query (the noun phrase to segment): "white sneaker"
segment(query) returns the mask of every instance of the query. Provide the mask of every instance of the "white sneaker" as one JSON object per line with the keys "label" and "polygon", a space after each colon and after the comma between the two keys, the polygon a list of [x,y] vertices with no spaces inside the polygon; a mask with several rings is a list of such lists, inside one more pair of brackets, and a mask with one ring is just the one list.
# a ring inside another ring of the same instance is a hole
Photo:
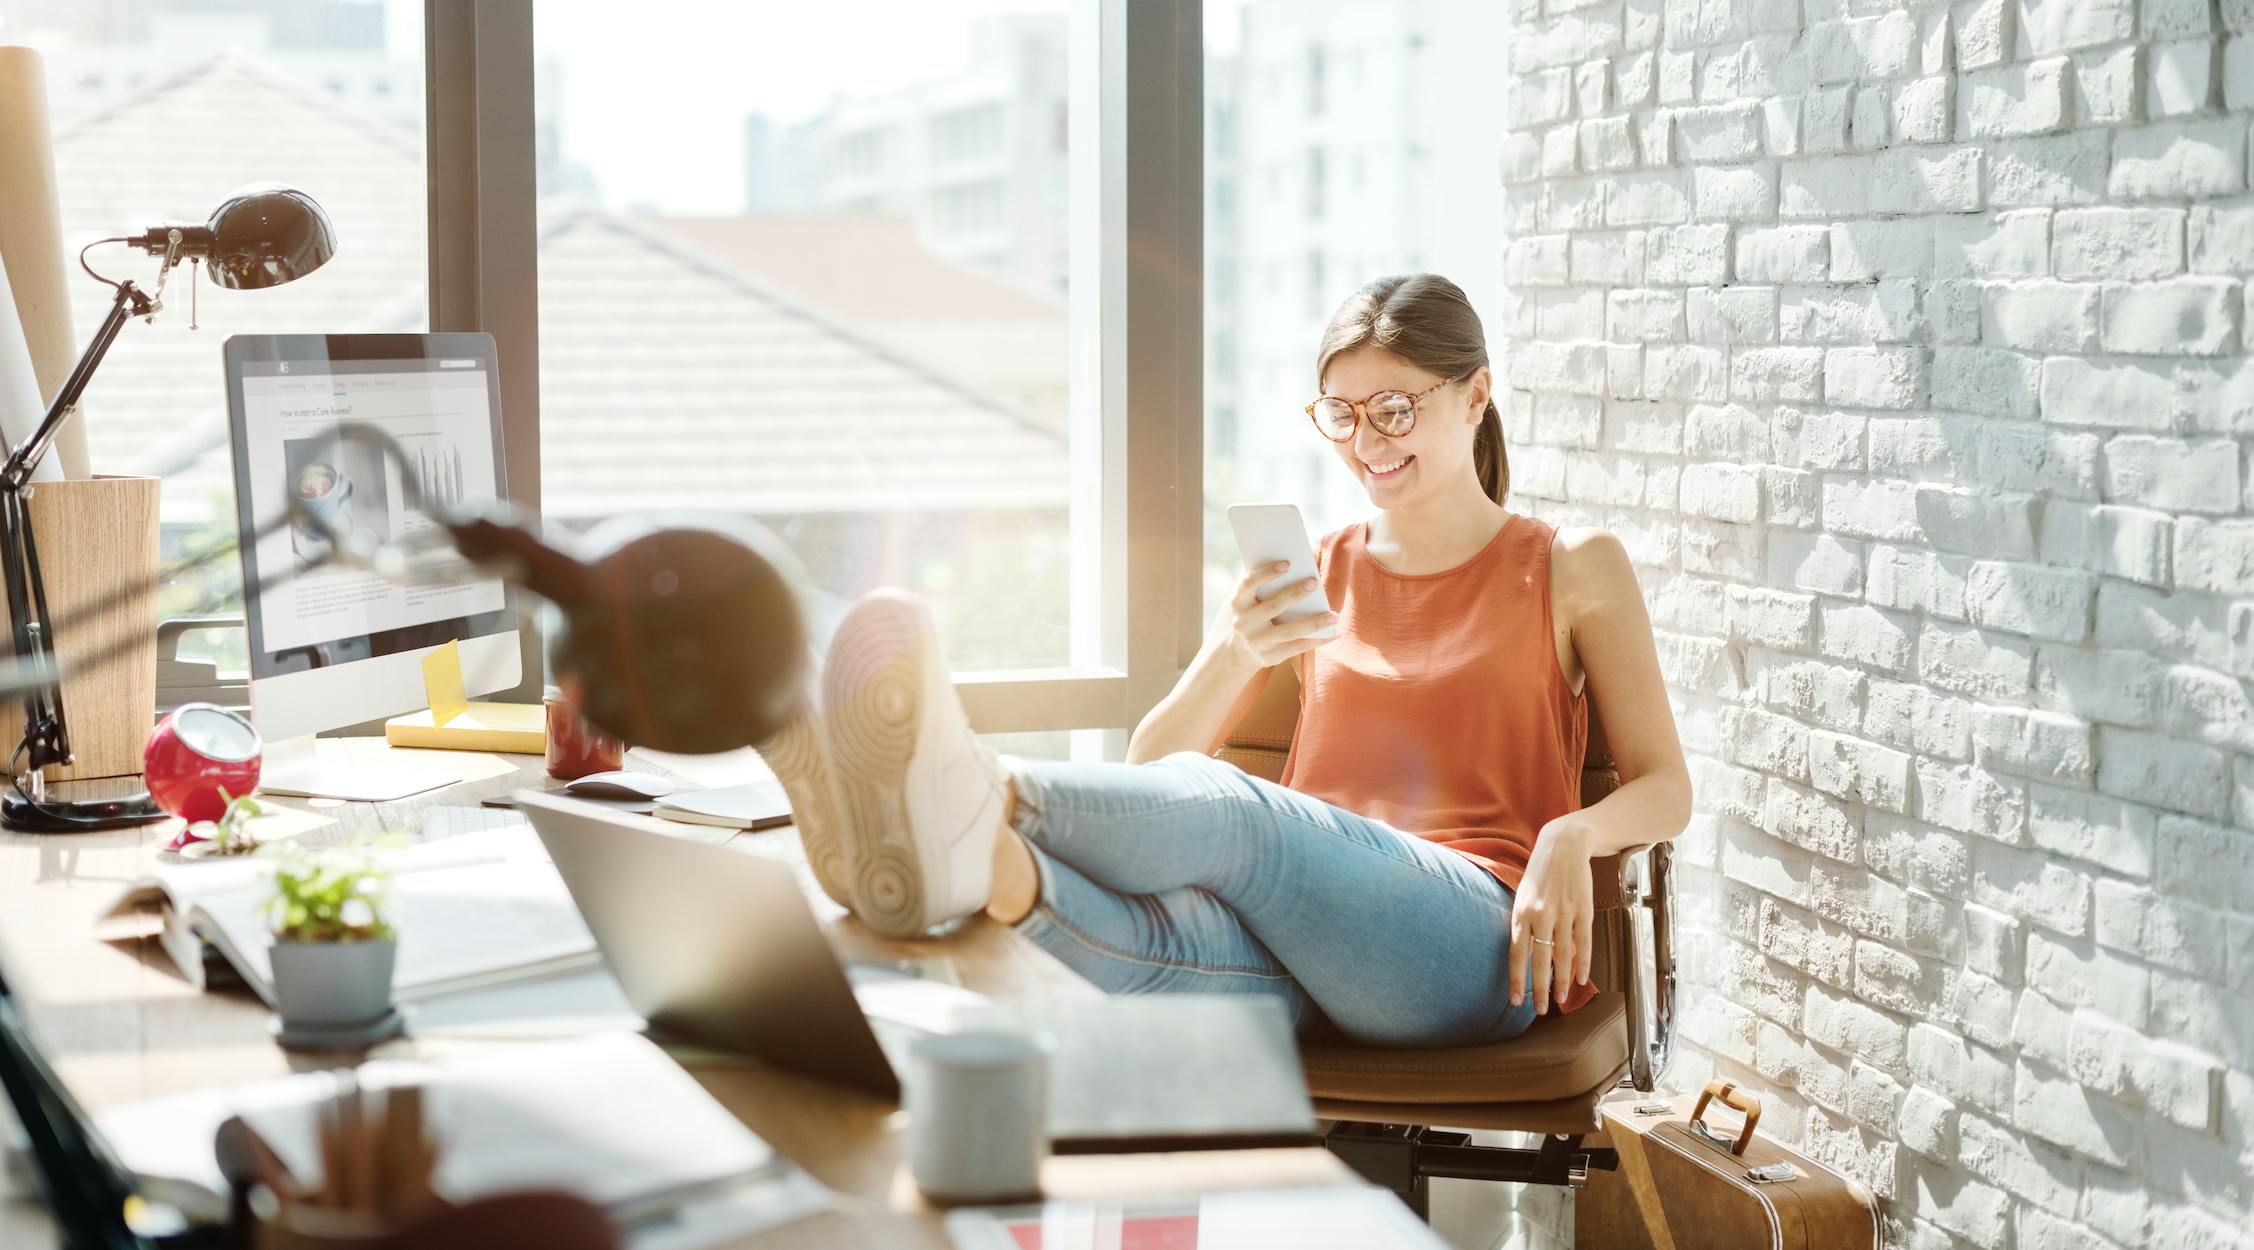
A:
{"label": "white sneaker", "polygon": [[877,590],[853,606],[836,630],[823,672],[824,722],[844,809],[843,835],[857,913],[873,929],[889,937],[909,937],[982,908],[990,896],[993,848],[1006,810],[1007,778],[994,753],[974,736],[952,687],[935,623],[923,601],[901,590]]}
{"label": "white sneaker", "polygon": [[810,688],[788,722],[766,741],[755,748],[785,789],[791,804],[793,820],[809,864],[820,887],[834,901],[850,910],[854,905],[844,847],[840,834],[843,824],[833,768],[815,700],[815,691]]}

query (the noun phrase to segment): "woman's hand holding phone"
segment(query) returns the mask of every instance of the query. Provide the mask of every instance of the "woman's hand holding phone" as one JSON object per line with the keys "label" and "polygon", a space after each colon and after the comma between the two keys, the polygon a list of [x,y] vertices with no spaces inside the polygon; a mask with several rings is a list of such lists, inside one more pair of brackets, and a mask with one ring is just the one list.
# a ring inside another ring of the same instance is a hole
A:
{"label": "woman's hand holding phone", "polygon": [[1315,577],[1284,585],[1263,600],[1259,589],[1289,568],[1289,561],[1279,561],[1253,569],[1241,580],[1230,602],[1217,614],[1212,632],[1226,634],[1224,648],[1247,668],[1264,669],[1320,646],[1327,639],[1310,636],[1334,628],[1339,620],[1335,611],[1288,619],[1282,616],[1318,587]]}

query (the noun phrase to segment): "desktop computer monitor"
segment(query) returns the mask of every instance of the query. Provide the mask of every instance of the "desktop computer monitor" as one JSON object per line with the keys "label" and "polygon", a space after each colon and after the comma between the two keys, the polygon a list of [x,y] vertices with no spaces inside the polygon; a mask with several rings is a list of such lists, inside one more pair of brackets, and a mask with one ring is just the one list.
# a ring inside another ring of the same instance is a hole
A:
{"label": "desktop computer monitor", "polygon": [[[252,720],[266,744],[262,790],[383,801],[460,780],[446,769],[321,766],[312,749],[316,733],[422,709],[427,704],[422,660],[446,642],[459,642],[466,693],[473,696],[513,687],[521,680],[520,637],[508,587],[497,579],[464,575],[459,581],[403,583],[329,559],[329,539],[289,513],[293,495],[336,530],[381,542],[412,542],[433,527],[429,516],[407,506],[403,485],[411,479],[433,506],[502,498],[506,487],[495,350],[489,334],[444,334],[246,335],[227,339],[225,355],[249,653]],[[338,433],[342,422],[370,424],[389,433],[399,451],[394,456],[378,440]]]}

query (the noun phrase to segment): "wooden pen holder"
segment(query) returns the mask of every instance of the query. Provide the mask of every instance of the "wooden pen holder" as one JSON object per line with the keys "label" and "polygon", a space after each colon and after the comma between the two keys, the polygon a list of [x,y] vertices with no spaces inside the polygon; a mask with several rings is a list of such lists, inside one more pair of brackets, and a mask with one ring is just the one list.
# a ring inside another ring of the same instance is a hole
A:
{"label": "wooden pen holder", "polygon": [[[98,476],[88,479],[35,483],[27,488],[27,506],[45,589],[56,657],[63,671],[62,702],[74,763],[47,768],[49,782],[138,776],[145,742],[155,722],[157,599],[160,479],[141,476]],[[0,739],[11,752],[24,732],[20,700],[0,701]]]}

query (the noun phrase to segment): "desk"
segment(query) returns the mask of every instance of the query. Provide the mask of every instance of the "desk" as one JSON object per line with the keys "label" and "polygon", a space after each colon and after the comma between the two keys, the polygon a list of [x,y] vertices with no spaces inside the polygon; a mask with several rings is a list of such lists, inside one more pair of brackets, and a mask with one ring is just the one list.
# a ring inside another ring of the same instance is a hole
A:
{"label": "desk", "polygon": [[[95,919],[128,883],[146,874],[177,823],[82,835],[0,834],[0,945],[19,998],[53,1066],[89,1114],[140,1099],[273,1077],[326,1063],[285,1054],[268,1037],[266,1008],[246,992],[199,994],[178,977],[154,941],[119,948],[93,938]],[[938,1215],[922,1203],[905,1171],[900,1130],[905,1118],[889,1103],[746,1059],[698,1060],[686,1066],[708,1091],[755,1132],[842,1196],[842,1209],[775,1230],[748,1243],[760,1250],[808,1247],[944,1249]],[[1360,1185],[1353,1173],[1320,1147],[1270,1150],[1055,1158],[1043,1173],[1047,1192],[1060,1197],[1196,1193],[1248,1188]],[[967,988],[998,997],[1097,994],[1086,982],[1006,927],[978,919],[943,939],[907,942],[882,939],[820,898],[825,930],[843,958],[867,961],[949,956]],[[476,774],[458,785],[392,804],[340,804],[323,800],[265,799],[333,816],[338,826],[304,835],[312,843],[416,825],[424,805],[466,805],[525,786],[549,784],[536,757],[391,750],[379,738],[323,741],[322,747],[350,758],[423,757]],[[750,753],[682,758],[635,751],[631,766],[676,774],[695,784],[725,784],[764,770]],[[804,864],[794,830],[736,834],[729,846]],[[0,1211],[6,1245],[46,1249],[54,1240],[19,1204]],[[378,1049],[382,1056],[441,1057],[499,1043],[407,1038]],[[697,827],[655,822],[673,832],[704,832]]]}

